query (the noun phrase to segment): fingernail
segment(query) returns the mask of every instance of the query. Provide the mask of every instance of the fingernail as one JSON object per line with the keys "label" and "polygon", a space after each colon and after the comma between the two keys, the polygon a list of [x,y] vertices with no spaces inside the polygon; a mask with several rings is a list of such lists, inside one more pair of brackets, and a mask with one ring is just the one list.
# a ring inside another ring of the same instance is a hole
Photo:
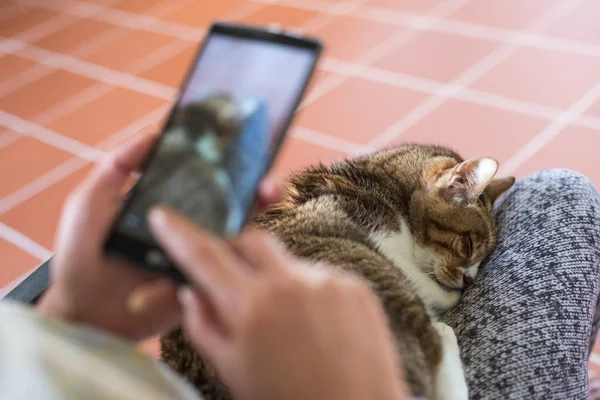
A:
{"label": "fingernail", "polygon": [[262,182],[262,190],[268,195],[273,195],[276,189],[276,186],[274,182],[270,179],[267,179]]}
{"label": "fingernail", "polygon": [[184,306],[189,306],[193,305],[194,299],[194,295],[193,288],[192,290],[189,286],[185,286],[178,290],[178,294],[177,294],[179,302]]}
{"label": "fingernail", "polygon": [[150,212],[148,217],[151,224],[158,227],[164,227],[169,224],[169,218],[167,213],[163,208],[159,207],[154,207]]}
{"label": "fingernail", "polygon": [[131,293],[127,300],[127,310],[133,314],[139,314],[143,309],[145,304],[144,297],[144,296],[137,291],[133,291],[135,292]]}

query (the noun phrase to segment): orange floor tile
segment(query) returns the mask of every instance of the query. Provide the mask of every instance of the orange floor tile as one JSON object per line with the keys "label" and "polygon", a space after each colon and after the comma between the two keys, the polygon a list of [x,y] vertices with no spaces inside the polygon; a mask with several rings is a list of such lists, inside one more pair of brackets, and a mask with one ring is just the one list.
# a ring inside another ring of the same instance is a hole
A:
{"label": "orange floor tile", "polygon": [[[273,172],[283,177],[292,169],[319,162],[326,163],[376,147],[408,141],[433,142],[452,146],[465,156],[491,155],[503,162],[501,173],[522,175],[548,167],[565,167],[584,172],[600,188],[600,173],[596,161],[600,138],[600,5],[599,1],[549,0],[273,0],[55,0],[49,3],[30,0],[1,0],[0,5],[0,288],[6,289],[51,254],[56,225],[65,196],[85,176],[95,157],[131,135],[158,127],[208,25],[214,18],[264,25],[275,24],[323,37],[328,47],[310,92]],[[592,369],[600,373],[600,355],[592,359]]]}

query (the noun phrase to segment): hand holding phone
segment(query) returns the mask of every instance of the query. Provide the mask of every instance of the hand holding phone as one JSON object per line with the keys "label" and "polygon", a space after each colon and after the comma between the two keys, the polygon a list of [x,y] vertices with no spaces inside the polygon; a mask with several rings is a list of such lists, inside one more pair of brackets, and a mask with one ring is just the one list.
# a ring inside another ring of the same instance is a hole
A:
{"label": "hand holding phone", "polygon": [[163,131],[138,183],[133,188],[106,244],[107,252],[145,269],[182,281],[186,279],[158,246],[147,225],[147,215],[151,208],[161,203],[175,209],[213,234],[222,237],[235,236],[241,231],[256,197],[258,184],[271,165],[314,70],[322,46],[317,41],[249,27],[214,24],[191,70]]}
{"label": "hand holding phone", "polygon": [[[90,174],[69,196],[64,206],[57,234],[56,252],[52,260],[52,282],[36,305],[38,312],[78,324],[88,325],[135,341],[164,333],[180,323],[180,304],[177,298],[178,283],[155,279],[143,269],[137,270],[126,267],[123,263],[105,256],[102,251],[114,220],[119,214],[123,199],[123,190],[132,174],[139,173],[156,139],[156,135],[138,135],[131,140],[112,150],[93,170]],[[258,212],[279,201],[284,192],[274,179],[266,178],[261,181],[257,204],[252,212]]]}

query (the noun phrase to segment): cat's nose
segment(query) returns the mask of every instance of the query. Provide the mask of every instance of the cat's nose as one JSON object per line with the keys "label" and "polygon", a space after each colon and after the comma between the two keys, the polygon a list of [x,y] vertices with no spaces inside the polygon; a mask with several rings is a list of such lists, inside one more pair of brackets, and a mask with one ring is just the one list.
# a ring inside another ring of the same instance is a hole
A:
{"label": "cat's nose", "polygon": [[467,287],[472,285],[474,281],[474,279],[466,274],[464,274],[463,279],[464,286]]}

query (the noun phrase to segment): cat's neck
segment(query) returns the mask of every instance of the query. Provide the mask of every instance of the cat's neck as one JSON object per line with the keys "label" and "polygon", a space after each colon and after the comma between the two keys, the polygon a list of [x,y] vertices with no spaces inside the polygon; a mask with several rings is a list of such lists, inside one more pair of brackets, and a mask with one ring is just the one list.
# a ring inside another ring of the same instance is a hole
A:
{"label": "cat's neck", "polygon": [[411,284],[413,288],[432,314],[446,311],[457,304],[462,292],[455,290],[451,290],[440,285],[428,274],[429,267],[433,261],[433,253],[414,244],[411,232],[406,222],[402,219],[400,232],[385,232],[381,231],[372,233],[370,237],[376,245],[381,253],[385,255],[404,274]]}

